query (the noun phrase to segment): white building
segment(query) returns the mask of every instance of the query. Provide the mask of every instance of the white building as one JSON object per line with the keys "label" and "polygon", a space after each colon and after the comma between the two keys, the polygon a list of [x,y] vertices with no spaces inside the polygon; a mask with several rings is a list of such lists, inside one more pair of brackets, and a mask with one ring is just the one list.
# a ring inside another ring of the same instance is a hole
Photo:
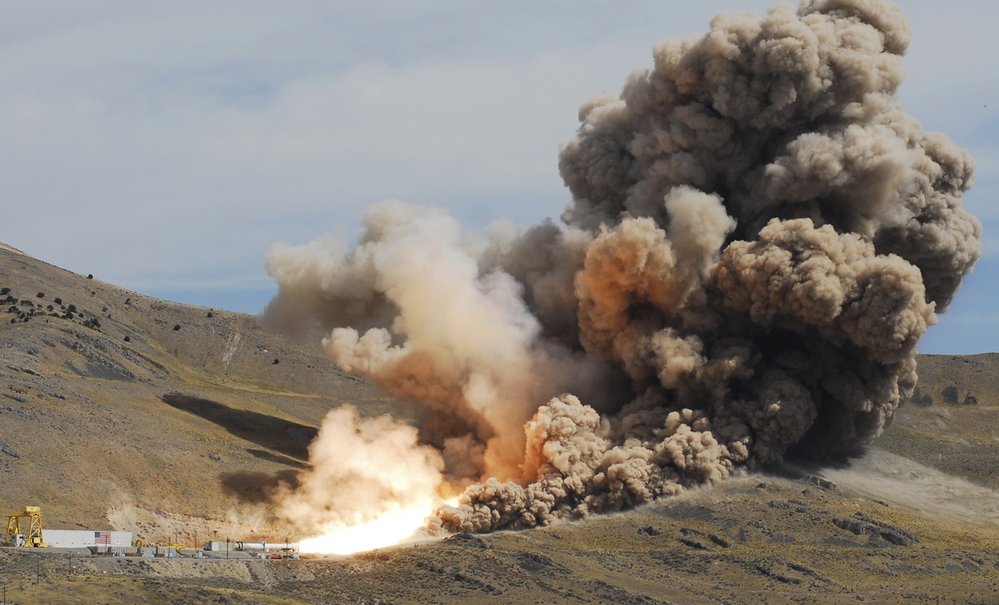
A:
{"label": "white building", "polygon": [[99,547],[125,548],[132,546],[132,532],[124,531],[100,531],[76,530],[43,529],[43,538],[46,545],[52,548],[74,548]]}

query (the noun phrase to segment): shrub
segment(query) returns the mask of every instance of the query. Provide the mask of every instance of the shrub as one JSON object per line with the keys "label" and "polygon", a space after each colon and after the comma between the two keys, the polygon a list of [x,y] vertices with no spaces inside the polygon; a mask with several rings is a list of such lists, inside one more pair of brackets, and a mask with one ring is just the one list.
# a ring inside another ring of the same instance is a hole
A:
{"label": "shrub", "polygon": [[87,277],[87,279],[92,279],[94,278],[93,274],[88,274]]}
{"label": "shrub", "polygon": [[126,335],[125,337],[124,335],[124,342],[131,342],[131,340],[130,336]]}
{"label": "shrub", "polygon": [[179,331],[181,328],[180,324],[175,324],[173,328],[174,331]]}
{"label": "shrub", "polygon": [[69,306],[68,304],[67,311],[70,313],[75,313],[77,312],[77,308],[74,304],[70,304]]}
{"label": "shrub", "polygon": [[10,293],[11,289],[8,287],[2,287],[4,288],[0,288],[0,295],[6,295]]}
{"label": "shrub", "polygon": [[275,358],[272,363],[272,365],[276,365],[279,364],[279,359]]}
{"label": "shrub", "polygon": [[43,298],[45,297],[45,293],[43,292],[38,292],[36,295],[37,298]]}
{"label": "shrub", "polygon": [[57,297],[53,299],[53,301],[55,304],[62,305],[63,302],[61,298],[59,297]]}
{"label": "shrub", "polygon": [[958,392],[956,386],[951,385],[944,388],[941,392],[942,397],[945,403],[950,404],[957,404]]}

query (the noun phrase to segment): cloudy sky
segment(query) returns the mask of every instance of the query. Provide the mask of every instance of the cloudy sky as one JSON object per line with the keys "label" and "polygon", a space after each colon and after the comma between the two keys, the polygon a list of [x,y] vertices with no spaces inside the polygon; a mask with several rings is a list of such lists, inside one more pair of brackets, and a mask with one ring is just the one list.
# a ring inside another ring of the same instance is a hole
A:
{"label": "cloudy sky", "polygon": [[[576,130],[578,105],[601,92],[618,92],[629,72],[650,66],[653,43],[703,33],[712,14],[721,10],[763,12],[769,1],[684,1],[410,2],[159,2],[155,1],[0,2],[0,240],[48,262],[147,294],[193,304],[258,313],[275,291],[261,260],[273,242],[302,243],[327,233],[352,238],[365,206],[390,197],[443,207],[474,229],[500,217],[525,225],[560,213],[568,195],[557,173],[557,150]],[[906,108],[930,130],[942,130],[977,157],[978,181],[964,203],[985,222],[985,255],[950,310],[921,343],[923,352],[968,353],[999,350],[999,311],[993,300],[999,269],[999,204],[999,97],[999,3],[965,0],[943,2],[905,1],[913,33],[901,95]]]}

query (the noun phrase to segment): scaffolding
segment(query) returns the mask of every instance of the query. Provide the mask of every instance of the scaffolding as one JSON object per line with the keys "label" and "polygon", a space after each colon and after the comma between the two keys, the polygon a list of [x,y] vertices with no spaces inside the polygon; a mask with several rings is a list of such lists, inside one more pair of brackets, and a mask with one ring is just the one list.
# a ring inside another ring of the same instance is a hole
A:
{"label": "scaffolding", "polygon": [[[11,546],[45,547],[46,545],[43,539],[42,519],[41,508],[37,506],[25,506],[22,511],[8,514],[8,521],[5,539],[5,543]],[[22,522],[24,518],[28,518],[27,532],[22,531]]]}

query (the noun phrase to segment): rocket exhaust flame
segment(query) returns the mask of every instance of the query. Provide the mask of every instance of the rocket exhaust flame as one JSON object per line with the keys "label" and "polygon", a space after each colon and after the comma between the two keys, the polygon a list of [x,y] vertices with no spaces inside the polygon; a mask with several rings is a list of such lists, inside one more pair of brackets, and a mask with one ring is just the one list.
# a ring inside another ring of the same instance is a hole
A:
{"label": "rocket exhaust flame", "polygon": [[629,77],[619,98],[601,97],[582,106],[579,132],[560,152],[560,172],[572,195],[559,226],[549,221],[521,232],[498,225],[477,237],[437,210],[389,201],[368,211],[360,241],[352,250],[331,241],[272,248],[266,262],[280,289],[264,320],[290,330],[317,323],[330,331],[323,344],[335,363],[424,406],[419,432],[387,418],[360,420],[352,410],[332,412],[312,449],[312,470],[298,490],[281,495],[284,512],[314,529],[356,525],[435,501],[442,485],[464,490],[459,506],[443,506],[430,521],[447,529],[479,531],[546,524],[559,518],[623,509],[782,459],[789,450],[817,458],[848,455],[876,437],[915,384],[915,344],[948,303],[980,254],[981,224],[960,207],[973,175],[973,160],[940,133],[925,133],[894,98],[910,33],[897,5],[881,0],[805,0],[799,8],[776,6],[765,17],[719,15],[703,38],[655,47],[653,68]]}
{"label": "rocket exhaust flame", "polygon": [[416,540],[435,510],[433,504],[428,502],[426,506],[415,505],[407,509],[384,513],[372,520],[355,525],[345,525],[326,528],[321,536],[301,541],[301,552],[346,555],[405,543]]}

